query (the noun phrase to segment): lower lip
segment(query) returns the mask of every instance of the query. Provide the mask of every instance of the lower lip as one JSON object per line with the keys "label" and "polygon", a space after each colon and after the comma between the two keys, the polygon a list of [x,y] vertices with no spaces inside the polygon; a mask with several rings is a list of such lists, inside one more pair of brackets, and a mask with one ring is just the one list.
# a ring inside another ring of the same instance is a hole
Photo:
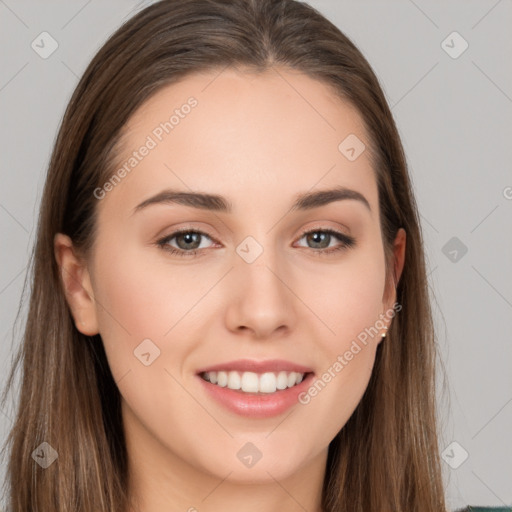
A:
{"label": "lower lip", "polygon": [[233,390],[210,383],[198,375],[196,376],[201,382],[206,392],[215,400],[230,411],[242,416],[254,418],[267,418],[277,416],[285,412],[294,405],[298,403],[298,395],[306,390],[310,385],[314,377],[314,373],[309,373],[302,382],[290,388],[283,390],[279,390],[273,393],[248,393],[238,390]]}

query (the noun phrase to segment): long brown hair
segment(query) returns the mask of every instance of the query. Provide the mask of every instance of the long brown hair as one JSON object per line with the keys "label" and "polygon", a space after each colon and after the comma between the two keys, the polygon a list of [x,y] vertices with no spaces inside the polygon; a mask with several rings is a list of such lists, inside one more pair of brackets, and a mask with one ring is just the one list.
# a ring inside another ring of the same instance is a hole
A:
{"label": "long brown hair", "polygon": [[[136,109],[156,91],[196,71],[221,70],[229,66],[242,66],[258,72],[277,65],[300,71],[332,87],[332,92],[359,110],[370,138],[374,170],[378,186],[381,226],[388,279],[393,279],[392,243],[400,226],[407,232],[405,266],[395,292],[402,309],[391,324],[386,340],[378,346],[374,368],[367,390],[352,416],[329,446],[321,507],[327,512],[442,512],[446,510],[438,448],[435,387],[436,347],[418,212],[398,131],[375,74],[359,50],[342,32],[311,6],[292,0],[161,0],[138,13],[115,32],[94,57],[77,86],[67,107],[52,154],[42,199],[36,241],[30,269],[31,294],[23,341],[9,376],[3,400],[13,385],[15,375],[21,365],[21,388],[15,422],[5,445],[10,449],[7,477],[9,512],[87,512],[97,511],[126,512],[128,504],[127,457],[120,407],[120,395],[110,371],[99,335],[87,337],[77,330],[67,304],[54,255],[54,235],[59,232],[69,235],[77,248],[87,254],[94,240],[97,200],[93,192],[112,176],[122,129]],[[44,470],[30,457],[35,448],[46,441],[58,452],[58,461]]]}

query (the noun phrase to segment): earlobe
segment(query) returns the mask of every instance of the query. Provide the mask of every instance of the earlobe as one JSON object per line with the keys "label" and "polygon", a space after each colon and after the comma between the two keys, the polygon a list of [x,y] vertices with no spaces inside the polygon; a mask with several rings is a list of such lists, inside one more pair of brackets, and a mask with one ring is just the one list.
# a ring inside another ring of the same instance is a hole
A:
{"label": "earlobe", "polygon": [[54,250],[55,256],[59,270],[61,285],[75,322],[76,328],[82,333],[90,336],[98,334],[98,327],[96,310],[93,292],[89,273],[86,265],[82,258],[77,255],[70,237],[61,233],[57,233],[54,238]]}

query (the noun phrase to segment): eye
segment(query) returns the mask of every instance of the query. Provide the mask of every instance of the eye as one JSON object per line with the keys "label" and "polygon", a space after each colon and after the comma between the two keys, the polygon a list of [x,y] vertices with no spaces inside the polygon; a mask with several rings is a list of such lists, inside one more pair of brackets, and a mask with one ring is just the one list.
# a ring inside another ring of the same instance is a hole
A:
{"label": "eye", "polygon": [[[172,254],[183,256],[193,256],[197,253],[199,249],[202,249],[200,241],[201,237],[212,239],[209,235],[201,231],[186,229],[176,231],[169,235],[161,239],[156,242],[158,246]],[[173,247],[170,243],[175,238],[178,247]]]}
{"label": "eye", "polygon": [[[208,234],[198,230],[183,229],[174,232],[158,240],[156,243],[160,248],[174,255],[187,257],[196,255],[206,247],[201,247],[201,238],[205,237],[211,240],[214,240]],[[327,229],[315,229],[303,232],[299,240],[306,238],[307,243],[312,243],[314,247],[306,247],[315,253],[321,255],[328,255],[338,251],[347,249],[355,245],[355,239],[349,236],[335,230],[326,228]],[[334,240],[338,240],[339,245],[329,248],[330,244]],[[177,247],[170,244],[175,238]]]}
{"label": "eye", "polygon": [[[327,228],[325,229],[315,229],[303,232],[299,240],[306,238],[306,242],[313,244],[313,247],[306,247],[312,249],[315,253],[327,255],[338,251],[347,249],[355,245],[355,239],[352,237],[332,229]],[[330,242],[334,240],[332,239],[340,241],[340,245],[329,248]]]}

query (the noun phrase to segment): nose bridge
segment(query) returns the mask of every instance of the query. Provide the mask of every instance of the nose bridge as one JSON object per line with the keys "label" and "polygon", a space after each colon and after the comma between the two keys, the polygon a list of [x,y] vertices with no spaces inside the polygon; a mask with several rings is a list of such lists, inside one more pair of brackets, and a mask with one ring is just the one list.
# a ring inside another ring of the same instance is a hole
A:
{"label": "nose bridge", "polygon": [[285,269],[286,263],[271,233],[256,235],[249,235],[239,243],[236,249],[233,277],[236,291],[232,296],[230,303],[230,312],[228,317],[231,328],[238,329],[243,326],[250,329],[259,336],[268,336],[272,331],[284,326],[290,327],[293,322],[293,295],[288,288],[287,282],[290,278]]}
{"label": "nose bridge", "polygon": [[[270,300],[274,294],[282,295],[281,289],[284,285],[281,279],[285,277],[278,279],[276,275],[282,272],[280,269],[284,268],[284,255],[280,253],[280,248],[278,243],[273,240],[272,234],[261,233],[257,235],[250,235],[240,242],[236,248],[236,252],[238,257],[235,265],[238,278],[242,280],[244,287],[248,287],[255,288],[251,291],[257,292],[261,287]],[[283,301],[287,298],[283,297]]]}

